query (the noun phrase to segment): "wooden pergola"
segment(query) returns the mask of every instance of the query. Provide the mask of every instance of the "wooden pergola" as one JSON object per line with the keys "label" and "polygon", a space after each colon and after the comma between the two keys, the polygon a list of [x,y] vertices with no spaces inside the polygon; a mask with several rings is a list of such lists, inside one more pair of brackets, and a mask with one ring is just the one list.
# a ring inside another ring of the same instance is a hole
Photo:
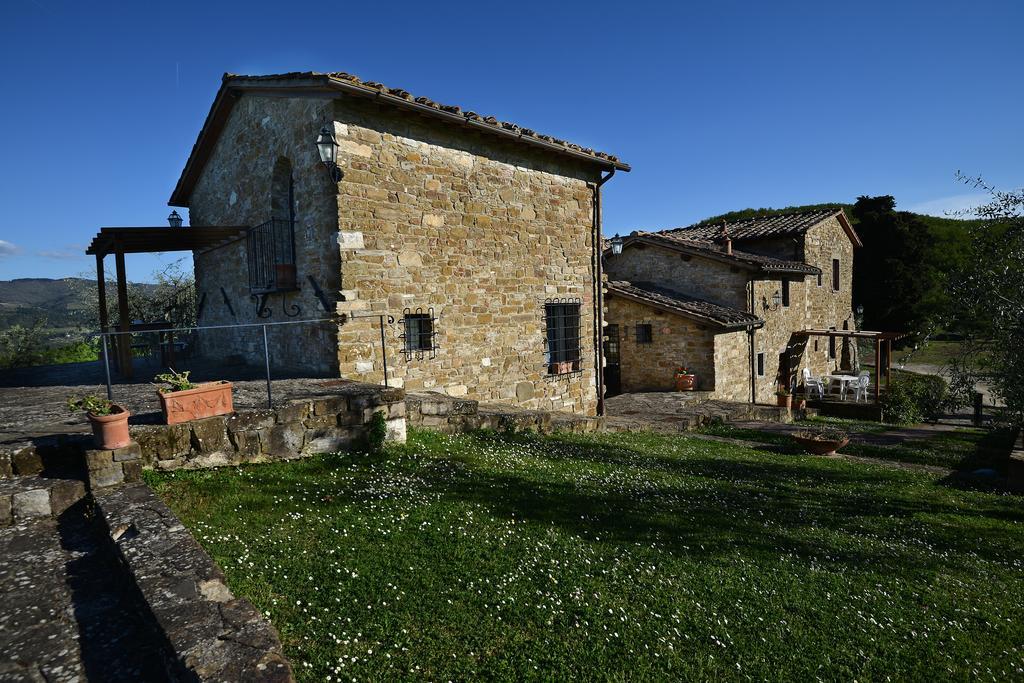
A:
{"label": "wooden pergola", "polygon": [[793,333],[797,337],[825,336],[832,339],[839,338],[868,339],[873,340],[875,345],[875,358],[876,378],[874,390],[876,403],[879,399],[882,374],[883,346],[885,357],[885,376],[886,390],[890,388],[891,376],[892,342],[908,337],[910,333],[894,332],[864,331],[825,329],[809,329]]}
{"label": "wooden pergola", "polygon": [[125,272],[125,253],[153,253],[183,251],[202,251],[212,249],[245,237],[248,228],[244,226],[214,227],[191,227],[103,227],[94,237],[86,251],[86,255],[95,255],[101,332],[106,333],[110,331],[107,313],[104,267],[104,258],[112,253],[115,257],[119,322],[117,326],[119,342],[116,346],[119,368],[124,378],[131,378],[133,374],[130,343],[125,340],[131,332],[143,330],[133,330],[128,315],[127,282]]}

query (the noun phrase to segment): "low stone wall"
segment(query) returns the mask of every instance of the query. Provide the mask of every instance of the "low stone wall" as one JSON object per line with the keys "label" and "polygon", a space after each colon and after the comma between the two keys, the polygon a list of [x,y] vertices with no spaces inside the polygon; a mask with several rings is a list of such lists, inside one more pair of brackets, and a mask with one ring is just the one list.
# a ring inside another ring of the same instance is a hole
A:
{"label": "low stone wall", "polygon": [[[291,401],[273,409],[246,411],[173,425],[141,425],[131,427],[131,435],[139,450],[141,467],[164,470],[193,469],[294,459],[315,453],[345,449],[364,436],[374,413],[383,411],[387,424],[387,440],[404,442],[406,437],[406,406],[404,392],[400,389],[353,383],[339,387],[329,394]],[[119,483],[115,471],[106,485]],[[102,467],[111,462],[103,455]]]}
{"label": "low stone wall", "polygon": [[406,397],[406,415],[408,424],[446,433],[455,433],[478,429],[529,431],[544,433],[563,431],[580,433],[602,430],[603,418],[542,410],[531,410],[496,404],[480,404],[474,400],[452,397],[436,392],[409,393]]}
{"label": "low stone wall", "polygon": [[163,664],[170,680],[289,682],[293,680],[292,668],[284,655],[277,631],[248,600],[233,596],[220,569],[168,507],[143,483],[108,489],[95,495],[96,512],[105,525],[116,556],[151,612],[147,621],[153,622],[152,637],[169,645]]}

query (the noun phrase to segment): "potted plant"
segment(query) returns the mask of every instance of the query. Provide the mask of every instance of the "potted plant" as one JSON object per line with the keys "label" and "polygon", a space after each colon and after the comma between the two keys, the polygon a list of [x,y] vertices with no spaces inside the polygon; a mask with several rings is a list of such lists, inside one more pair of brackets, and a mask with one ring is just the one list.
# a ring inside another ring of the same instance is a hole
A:
{"label": "potted plant", "polygon": [[89,395],[81,398],[68,398],[68,407],[71,412],[85,411],[91,425],[96,447],[103,450],[111,450],[127,446],[130,442],[130,438],[128,426],[129,411],[107,399]]}
{"label": "potted plant", "polygon": [[809,453],[817,455],[831,455],[841,448],[849,443],[848,434],[835,428],[828,427],[824,428],[806,430],[794,433],[792,437],[801,447]]}
{"label": "potted plant", "polygon": [[680,366],[675,369],[673,377],[674,377],[675,387],[677,391],[691,391],[695,389],[697,378],[686,366]]}
{"label": "potted plant", "polygon": [[172,425],[196,419],[226,414],[233,412],[232,383],[224,381],[195,384],[189,380],[189,371],[180,372],[172,371],[158,375],[154,378],[165,385],[158,387],[158,395],[167,425]]}
{"label": "potted plant", "polygon": [[788,390],[784,387],[779,387],[776,392],[777,402],[777,406],[782,407],[791,408],[792,404],[792,396]]}

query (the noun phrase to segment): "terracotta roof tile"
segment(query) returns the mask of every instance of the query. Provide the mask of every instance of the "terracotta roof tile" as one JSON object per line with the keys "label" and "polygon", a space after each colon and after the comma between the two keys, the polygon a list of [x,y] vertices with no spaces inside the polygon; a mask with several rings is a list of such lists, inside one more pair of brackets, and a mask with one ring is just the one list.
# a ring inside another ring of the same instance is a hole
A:
{"label": "terracotta roof tile", "polygon": [[[657,233],[635,232],[625,239],[625,244],[635,240],[668,248],[704,256],[753,268],[766,272],[784,272],[814,275],[821,274],[821,269],[802,262],[779,259],[734,249],[731,254],[727,253],[721,242],[704,239],[686,239],[682,236],[684,232],[670,231]],[[716,240],[721,234],[721,227],[719,226]]]}
{"label": "terracotta roof tile", "polygon": [[860,246],[860,241],[850,226],[842,209],[837,208],[795,213],[761,216],[729,222],[708,223],[666,230],[661,233],[696,240],[716,240],[722,235],[723,223],[734,241],[752,240],[784,236],[802,235],[810,228],[833,216],[839,217],[855,245]]}
{"label": "terracotta roof tile", "polygon": [[653,283],[645,282],[613,281],[607,283],[607,291],[612,295],[618,295],[643,302],[697,321],[729,329],[763,325],[763,320],[748,312],[724,306],[686,295]]}

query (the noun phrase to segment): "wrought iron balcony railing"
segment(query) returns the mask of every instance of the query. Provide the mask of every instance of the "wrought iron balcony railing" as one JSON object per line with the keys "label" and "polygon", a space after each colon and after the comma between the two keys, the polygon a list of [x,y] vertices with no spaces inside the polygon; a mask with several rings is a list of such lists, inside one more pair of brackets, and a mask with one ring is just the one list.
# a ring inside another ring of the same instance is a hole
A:
{"label": "wrought iron balcony railing", "polygon": [[247,248],[249,283],[250,292],[257,294],[297,290],[294,238],[294,221],[282,219],[272,219],[249,229],[247,235]]}

